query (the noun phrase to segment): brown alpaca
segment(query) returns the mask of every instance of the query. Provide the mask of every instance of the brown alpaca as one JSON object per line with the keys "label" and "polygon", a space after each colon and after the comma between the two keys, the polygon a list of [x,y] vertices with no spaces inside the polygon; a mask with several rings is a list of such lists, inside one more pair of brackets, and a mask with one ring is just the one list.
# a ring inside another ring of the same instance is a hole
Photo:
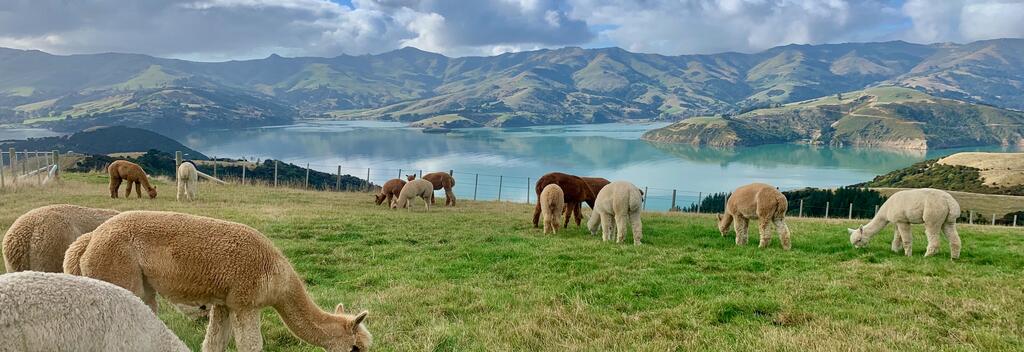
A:
{"label": "brown alpaca", "polygon": [[[577,226],[580,226],[581,220],[580,204],[586,202],[593,210],[594,202],[596,199],[596,195],[582,178],[576,176],[558,172],[553,172],[545,175],[538,179],[535,189],[538,199],[539,199],[544,187],[550,184],[557,184],[563,191],[566,210],[564,223],[567,228],[570,219],[570,215],[574,214]],[[541,211],[540,201],[535,207],[533,219],[534,228],[539,226]]]}
{"label": "brown alpaca", "polygon": [[[611,182],[605,178],[593,177],[586,177],[580,176],[580,178],[584,180],[590,188],[592,193],[595,195],[595,201],[597,195],[599,195],[601,190]],[[575,209],[572,209],[576,214],[582,214],[582,203],[577,203]],[[566,215],[568,217],[570,209],[566,208]]]}
{"label": "brown alpaca", "polygon": [[726,206],[724,215],[718,215],[718,227],[723,237],[727,235],[730,224],[734,225],[736,235],[735,240],[737,245],[746,245],[748,237],[748,219],[759,219],[760,248],[765,248],[769,246],[771,241],[771,225],[774,224],[775,230],[779,233],[783,249],[791,250],[790,233],[784,219],[788,206],[788,202],[785,196],[774,187],[763,183],[754,183],[737,188],[729,197]]}
{"label": "brown alpaca", "polygon": [[539,201],[542,211],[544,226],[544,234],[552,233],[556,235],[560,222],[559,216],[563,214],[563,208],[565,208],[564,197],[562,190],[557,184],[548,184],[543,190],[540,196]]}
{"label": "brown alpaca", "polygon": [[127,181],[125,198],[129,197],[132,191],[133,183],[136,187],[136,193],[138,198],[142,197],[141,193],[142,187],[145,187],[150,198],[154,198],[158,195],[156,188],[150,184],[145,172],[139,165],[125,160],[117,160],[110,164],[107,169],[110,177],[110,186],[109,184],[111,198],[118,198],[118,191],[122,181]]}
{"label": "brown alpaca", "polygon": [[66,273],[76,273],[118,285],[137,295],[156,312],[156,294],[174,303],[196,306],[203,305],[212,306],[207,333],[203,343],[202,351],[225,351],[233,332],[237,351],[258,351],[263,348],[260,327],[262,307],[273,307],[293,334],[302,340],[331,352],[367,351],[373,339],[362,323],[367,315],[365,311],[357,315],[345,314],[343,306],[339,304],[333,313],[322,311],[307,293],[303,280],[284,256],[263,234],[246,225],[187,214],[147,211],[131,211],[117,215],[74,243],[67,252],[64,267]]}
{"label": "brown alpaca", "polygon": [[391,204],[394,197],[397,197],[406,183],[406,181],[395,178],[397,179],[392,179],[385,182],[380,191],[375,197],[376,205],[381,205],[386,200],[387,204]]}
{"label": "brown alpaca", "polygon": [[[422,176],[421,178],[431,182],[433,186],[433,190],[437,190],[444,189],[446,196],[446,206],[455,206],[456,198],[453,192],[453,188],[455,185],[455,180],[450,174],[443,172],[434,172]],[[435,204],[435,200],[432,192],[430,200],[431,204]]]}
{"label": "brown alpaca", "polygon": [[80,236],[91,231],[110,218],[119,213],[115,210],[90,208],[66,204],[60,204],[36,208],[19,217],[8,230],[3,239],[3,255],[6,272],[28,271],[51,272],[62,272],[65,250]]}

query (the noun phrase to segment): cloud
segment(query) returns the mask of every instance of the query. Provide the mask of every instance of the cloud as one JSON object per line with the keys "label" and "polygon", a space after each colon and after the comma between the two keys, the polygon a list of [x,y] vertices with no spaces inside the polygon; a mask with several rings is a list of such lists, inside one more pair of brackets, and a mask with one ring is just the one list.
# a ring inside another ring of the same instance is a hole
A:
{"label": "cloud", "polygon": [[922,42],[961,42],[1000,38],[1015,38],[1024,37],[1024,0],[948,0],[940,1],[918,0],[908,0],[902,7],[903,13],[911,20],[912,26],[904,35],[906,39]]}

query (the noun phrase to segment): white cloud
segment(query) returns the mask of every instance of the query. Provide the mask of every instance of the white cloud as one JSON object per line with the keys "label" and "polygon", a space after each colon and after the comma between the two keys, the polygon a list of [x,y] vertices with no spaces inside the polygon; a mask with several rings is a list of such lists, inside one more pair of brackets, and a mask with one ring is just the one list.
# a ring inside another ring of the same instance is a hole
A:
{"label": "white cloud", "polygon": [[911,29],[904,35],[907,39],[923,42],[959,42],[1001,38],[1017,38],[1024,37],[1024,0],[947,0],[941,1],[919,0],[908,0],[902,7],[903,12],[912,22]]}

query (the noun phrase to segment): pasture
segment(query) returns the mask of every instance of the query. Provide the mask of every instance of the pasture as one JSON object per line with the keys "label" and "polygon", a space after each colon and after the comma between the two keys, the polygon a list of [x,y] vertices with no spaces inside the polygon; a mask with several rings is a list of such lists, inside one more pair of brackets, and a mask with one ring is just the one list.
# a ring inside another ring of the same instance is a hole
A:
{"label": "pasture", "polygon": [[[250,224],[273,240],[300,272],[321,308],[342,302],[353,311],[369,309],[368,327],[375,337],[374,351],[562,351],[809,350],[1013,350],[1024,344],[1024,230],[963,225],[959,227],[964,246],[961,260],[952,263],[945,240],[937,257],[923,258],[925,239],[921,225],[915,225],[914,257],[907,258],[889,251],[892,227],[882,231],[865,250],[852,248],[845,229],[859,223],[841,220],[789,219],[794,250],[782,251],[776,235],[770,249],[758,250],[754,233],[751,246],[735,247],[732,237],[719,237],[713,215],[645,213],[643,246],[607,244],[574,225],[552,237],[531,226],[533,205],[460,200],[458,208],[435,207],[425,212],[417,199],[411,212],[374,206],[372,194],[322,192],[202,183],[198,203],[175,203],[172,183],[156,180],[158,199],[109,199],[106,174],[65,174],[63,183],[52,189],[33,188],[0,194],[0,230],[5,231],[18,215],[38,206],[61,203],[129,210],[138,209],[178,211]],[[272,309],[263,311],[264,349],[270,351],[316,351],[291,335]],[[191,321],[164,303],[159,316],[194,350],[198,350],[205,330],[205,320]]]}

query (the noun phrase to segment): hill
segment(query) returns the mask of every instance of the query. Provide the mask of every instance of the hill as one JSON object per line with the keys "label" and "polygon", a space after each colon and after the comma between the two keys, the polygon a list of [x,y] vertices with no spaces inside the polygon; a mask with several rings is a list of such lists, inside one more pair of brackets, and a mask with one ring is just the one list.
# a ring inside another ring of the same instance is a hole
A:
{"label": "hill", "polygon": [[[670,56],[634,53],[617,48],[588,49],[568,48],[510,53],[489,57],[450,57],[408,48],[376,55],[286,58],[275,55],[263,59],[212,63],[165,59],[131,54],[60,55],[0,48],[0,123],[41,123],[73,130],[117,118],[124,122],[141,119],[140,126],[150,126],[162,116],[200,127],[273,124],[295,118],[331,117],[353,119],[385,119],[411,122],[454,113],[478,125],[503,126],[605,122],[626,119],[668,119],[739,112],[768,105],[790,103],[883,84],[916,88],[935,96],[1024,110],[1024,39],[1001,39],[962,44],[915,44],[899,42],[782,46],[751,54],[732,53]],[[95,121],[79,118],[96,114]]]}
{"label": "hill", "polygon": [[32,138],[25,140],[0,141],[0,149],[5,150],[12,147],[19,151],[23,150],[42,151],[58,150],[62,153],[73,152],[84,154],[109,154],[118,153],[141,152],[156,150],[172,154],[177,151],[182,151],[191,159],[207,159],[207,156],[163,135],[148,130],[121,126],[114,126],[110,127],[96,127],[64,136],[37,138]]}
{"label": "hill", "polygon": [[747,146],[780,143],[795,143],[819,145],[920,149],[986,145],[1024,145],[1024,112],[1002,109],[932,96],[909,88],[882,86],[768,108],[757,109],[733,116],[693,118],[645,133],[643,139],[659,142],[720,146]]}
{"label": "hill", "polygon": [[959,153],[943,158],[923,161],[902,169],[878,176],[863,185],[874,188],[919,188],[926,187],[965,192],[1024,196],[1024,183],[1021,178],[1022,169],[1017,167],[1024,161],[1024,153]]}
{"label": "hill", "polygon": [[[68,173],[60,187],[0,193],[0,231],[5,231],[18,215],[38,206],[67,202],[96,207],[178,211],[245,223],[264,233],[293,263],[316,303],[327,309],[342,301],[351,310],[369,309],[368,327],[375,337],[374,351],[599,351],[748,350],[754,342],[765,350],[900,350],[909,346],[928,351],[953,345],[972,350],[1013,350],[1019,347],[1018,318],[1024,314],[1024,285],[1019,268],[1024,267],[1024,239],[1016,229],[961,225],[959,229],[965,248],[959,262],[950,262],[945,243],[936,257],[923,258],[925,243],[920,227],[915,227],[914,258],[891,253],[887,229],[864,249],[852,249],[845,231],[859,221],[788,219],[793,235],[793,251],[780,251],[777,239],[772,248],[740,247],[717,233],[712,215],[644,212],[644,246],[611,245],[575,226],[547,237],[529,225],[532,205],[503,202],[460,202],[459,207],[396,211],[375,206],[367,193],[318,192],[236,185],[222,186],[202,184],[199,202],[180,203],[164,194],[153,200],[137,201],[107,198],[105,175]],[[314,351],[318,349],[294,339],[275,312],[266,310],[261,329],[267,351]],[[194,350],[199,350],[207,322],[190,320],[163,303],[158,316]],[[167,181],[157,180],[158,190],[174,188]]]}

